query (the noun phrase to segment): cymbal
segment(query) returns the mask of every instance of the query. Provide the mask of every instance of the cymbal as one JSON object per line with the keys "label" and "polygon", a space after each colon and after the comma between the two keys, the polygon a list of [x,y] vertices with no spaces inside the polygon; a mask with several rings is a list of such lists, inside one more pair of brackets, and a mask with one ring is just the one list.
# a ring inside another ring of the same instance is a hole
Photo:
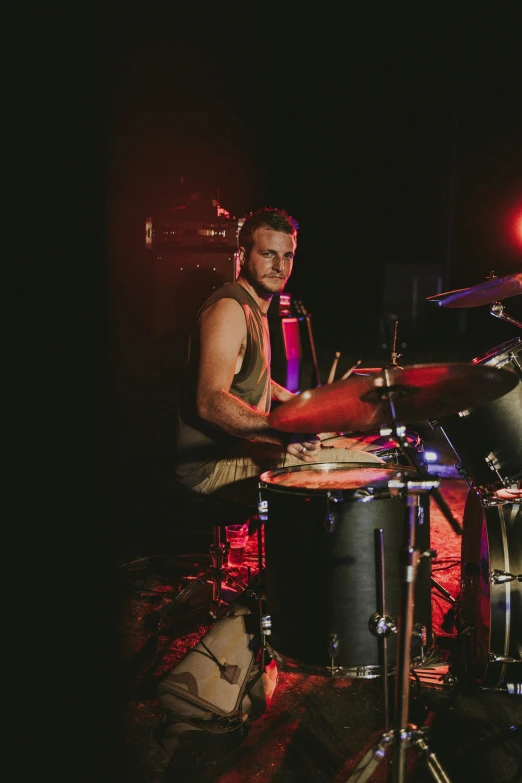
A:
{"label": "cymbal", "polygon": [[403,424],[433,419],[485,404],[509,392],[520,382],[518,376],[510,370],[484,365],[473,365],[464,363],[415,365],[403,368],[390,367],[370,376],[354,376],[303,392],[276,408],[268,417],[269,424],[278,430],[295,433],[338,432],[366,431],[394,424],[388,397],[392,393],[396,419]]}
{"label": "cymbal", "polygon": [[452,308],[470,308],[485,305],[517,295],[522,294],[522,272],[498,278],[492,278],[472,287],[448,292],[428,297],[426,301],[432,301],[443,307]]}

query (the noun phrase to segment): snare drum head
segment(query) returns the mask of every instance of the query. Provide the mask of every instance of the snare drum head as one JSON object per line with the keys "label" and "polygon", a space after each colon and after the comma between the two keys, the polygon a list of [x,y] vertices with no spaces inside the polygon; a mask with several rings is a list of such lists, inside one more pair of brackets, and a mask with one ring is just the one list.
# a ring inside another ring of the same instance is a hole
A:
{"label": "snare drum head", "polygon": [[350,463],[334,462],[332,463],[318,463],[279,469],[263,473],[260,477],[262,484],[283,489],[324,490],[355,490],[365,487],[386,487],[388,482],[407,472],[398,470],[397,466],[379,465],[371,465],[364,463]]}

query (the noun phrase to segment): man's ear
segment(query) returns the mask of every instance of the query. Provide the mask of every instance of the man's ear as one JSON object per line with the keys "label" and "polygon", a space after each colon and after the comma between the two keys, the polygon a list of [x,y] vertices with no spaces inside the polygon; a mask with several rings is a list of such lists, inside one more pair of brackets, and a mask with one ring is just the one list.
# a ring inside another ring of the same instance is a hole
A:
{"label": "man's ear", "polygon": [[238,253],[239,261],[241,268],[244,264],[246,255],[244,247],[240,247],[238,249]]}

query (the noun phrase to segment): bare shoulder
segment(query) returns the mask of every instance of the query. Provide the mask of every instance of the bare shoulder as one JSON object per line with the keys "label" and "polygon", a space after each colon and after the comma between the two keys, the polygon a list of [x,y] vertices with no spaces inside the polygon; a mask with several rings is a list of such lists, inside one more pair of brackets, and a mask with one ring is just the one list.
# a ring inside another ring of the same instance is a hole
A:
{"label": "bare shoulder", "polygon": [[204,329],[234,329],[242,331],[246,328],[246,323],[243,308],[237,300],[230,298],[223,298],[218,300],[204,311],[201,317],[201,322]]}

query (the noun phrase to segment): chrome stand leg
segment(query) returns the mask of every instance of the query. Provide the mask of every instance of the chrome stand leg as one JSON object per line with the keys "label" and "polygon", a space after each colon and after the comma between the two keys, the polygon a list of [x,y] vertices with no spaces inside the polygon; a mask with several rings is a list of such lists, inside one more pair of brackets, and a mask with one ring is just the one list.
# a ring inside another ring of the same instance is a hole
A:
{"label": "chrome stand leg", "polygon": [[414,745],[426,756],[428,768],[436,783],[451,783],[435,755],[430,749],[426,741],[426,728],[417,729],[408,724],[411,654],[411,642],[413,629],[414,591],[419,552],[415,547],[415,532],[421,494],[431,491],[433,482],[421,481],[391,481],[389,487],[395,489],[400,489],[406,508],[402,558],[403,576],[398,626],[395,705],[394,721],[392,730],[381,735],[380,739],[365,755],[347,780],[356,783],[362,783],[368,779],[378,764],[385,759],[388,749],[392,749],[391,770],[393,783],[405,783],[407,768],[407,749]]}

